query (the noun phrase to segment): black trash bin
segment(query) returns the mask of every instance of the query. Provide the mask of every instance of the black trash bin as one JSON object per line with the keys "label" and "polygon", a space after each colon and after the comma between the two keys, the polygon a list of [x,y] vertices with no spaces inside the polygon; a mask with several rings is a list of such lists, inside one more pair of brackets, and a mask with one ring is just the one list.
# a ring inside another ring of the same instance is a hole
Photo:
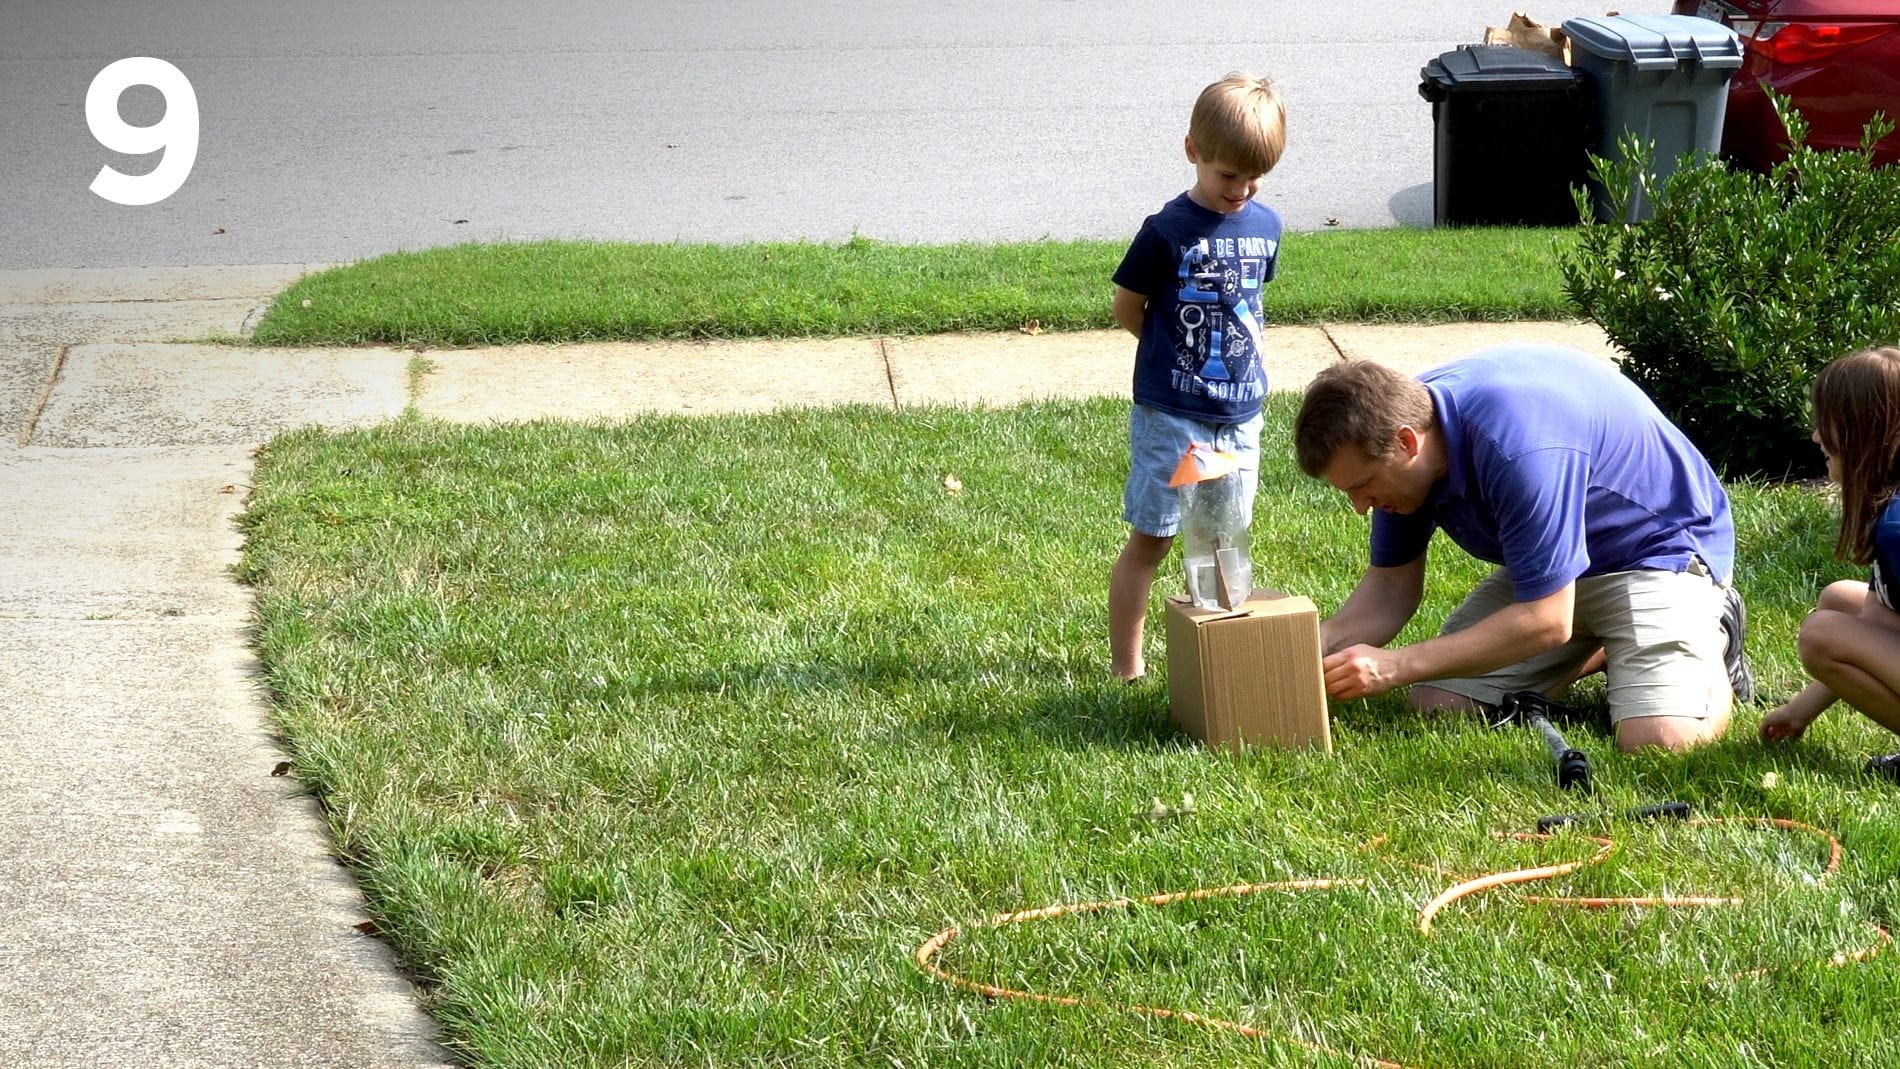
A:
{"label": "black trash bin", "polygon": [[1435,132],[1434,171],[1434,220],[1437,225],[1568,225],[1580,222],[1570,187],[1584,183],[1595,122],[1591,84],[1557,57],[1508,46],[1468,46],[1440,55],[1421,70],[1420,96],[1432,103]]}

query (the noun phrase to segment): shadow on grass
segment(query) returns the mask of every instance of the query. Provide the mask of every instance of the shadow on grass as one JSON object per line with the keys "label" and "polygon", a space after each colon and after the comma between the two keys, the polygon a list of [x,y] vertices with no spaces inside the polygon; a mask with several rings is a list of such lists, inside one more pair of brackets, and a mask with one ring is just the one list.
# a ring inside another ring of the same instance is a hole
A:
{"label": "shadow on grass", "polygon": [[1670,755],[1655,750],[1620,757],[1633,778],[1673,792],[1686,801],[1705,799],[1729,805],[1754,798],[1770,809],[1775,805],[1768,789],[1761,784],[1768,773],[1785,778],[1791,773],[1806,773],[1847,786],[1862,785],[1861,761],[1827,746],[1806,743],[1766,744],[1755,735],[1756,718],[1739,716],[1724,738],[1682,754]]}
{"label": "shadow on grass", "polygon": [[1023,680],[997,694],[972,693],[967,701],[933,703],[906,726],[906,732],[921,737],[983,736],[1031,742],[1039,746],[1072,750],[1156,750],[1179,747],[1186,740],[1169,722],[1166,685],[1151,679],[1130,685],[1107,677],[1078,683],[1061,672]]}
{"label": "shadow on grass", "polygon": [[639,688],[645,695],[720,696],[763,703],[787,700],[806,703],[815,695],[828,692],[840,703],[904,707],[901,745],[941,745],[947,740],[978,737],[1014,740],[1071,750],[1160,748],[1178,744],[1185,738],[1169,724],[1166,684],[1150,679],[1130,686],[1105,676],[1080,682],[1076,666],[1055,657],[1010,666],[952,655],[933,656],[908,649],[794,662],[779,660],[723,664],[711,669],[658,676],[642,681]]}

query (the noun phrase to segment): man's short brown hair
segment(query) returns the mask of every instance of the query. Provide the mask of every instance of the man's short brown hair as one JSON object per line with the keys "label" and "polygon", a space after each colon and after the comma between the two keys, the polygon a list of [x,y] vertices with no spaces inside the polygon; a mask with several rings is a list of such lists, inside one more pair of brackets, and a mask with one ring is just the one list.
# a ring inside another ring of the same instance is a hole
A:
{"label": "man's short brown hair", "polygon": [[1357,445],[1371,459],[1383,459],[1395,447],[1401,425],[1424,431],[1435,427],[1435,415],[1429,391],[1421,383],[1393,369],[1369,360],[1346,360],[1323,369],[1309,385],[1294,425],[1296,457],[1306,475],[1318,478],[1345,444]]}

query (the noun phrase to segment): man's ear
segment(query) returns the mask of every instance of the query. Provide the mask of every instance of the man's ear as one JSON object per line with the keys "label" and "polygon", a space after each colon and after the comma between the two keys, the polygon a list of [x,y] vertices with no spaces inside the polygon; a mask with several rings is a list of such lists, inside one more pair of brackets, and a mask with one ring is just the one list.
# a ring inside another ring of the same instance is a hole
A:
{"label": "man's ear", "polygon": [[1396,437],[1399,447],[1405,452],[1407,460],[1416,459],[1420,451],[1420,440],[1418,432],[1409,425],[1401,425],[1397,432]]}

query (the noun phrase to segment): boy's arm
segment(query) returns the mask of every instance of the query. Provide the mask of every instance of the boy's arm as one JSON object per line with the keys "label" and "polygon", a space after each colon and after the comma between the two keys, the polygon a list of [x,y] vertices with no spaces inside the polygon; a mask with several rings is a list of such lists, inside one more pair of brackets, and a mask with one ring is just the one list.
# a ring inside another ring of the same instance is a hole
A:
{"label": "boy's arm", "polygon": [[1117,284],[1115,288],[1113,303],[1113,315],[1119,325],[1138,338],[1141,336],[1143,321],[1148,298],[1142,294],[1136,293]]}

